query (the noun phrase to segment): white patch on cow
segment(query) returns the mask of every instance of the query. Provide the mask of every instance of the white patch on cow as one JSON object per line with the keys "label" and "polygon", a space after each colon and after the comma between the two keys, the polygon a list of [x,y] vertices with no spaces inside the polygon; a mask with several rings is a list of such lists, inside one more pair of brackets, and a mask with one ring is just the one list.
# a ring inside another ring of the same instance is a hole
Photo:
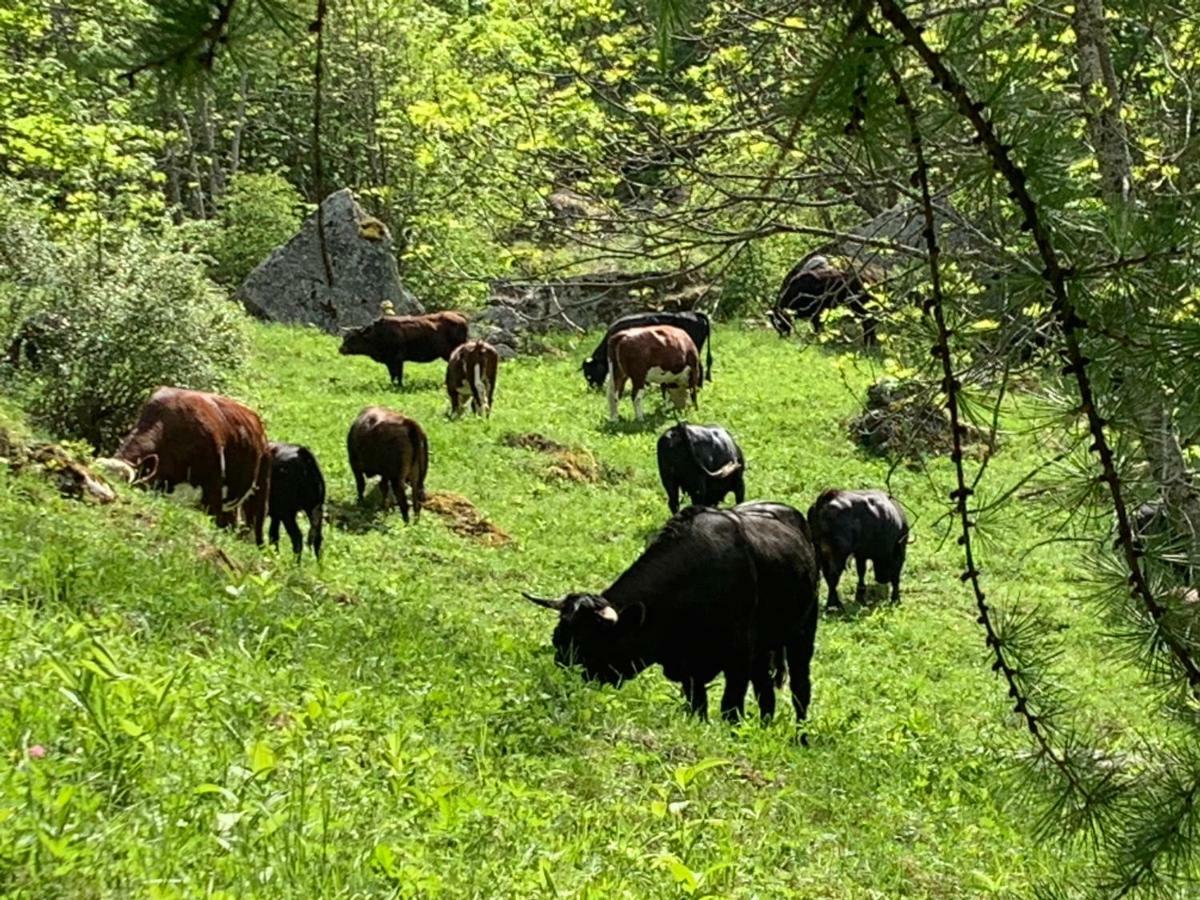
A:
{"label": "white patch on cow", "polygon": [[490,415],[490,409],[487,398],[487,387],[482,364],[476,362],[472,374],[472,378],[484,415]]}
{"label": "white patch on cow", "polygon": [[689,369],[685,367],[683,370],[677,373],[654,366],[648,369],[645,377],[646,383],[674,385],[680,385],[687,386],[689,383]]}
{"label": "white patch on cow", "polygon": [[632,400],[635,411],[635,418],[640,421],[644,418],[644,415],[642,401],[642,395],[645,391],[637,391],[635,390],[632,395]]}
{"label": "white patch on cow", "polygon": [[609,416],[611,421],[616,421],[618,417],[618,400],[615,387],[615,380],[613,376],[612,368],[611,367],[605,382],[608,396],[609,410]]}

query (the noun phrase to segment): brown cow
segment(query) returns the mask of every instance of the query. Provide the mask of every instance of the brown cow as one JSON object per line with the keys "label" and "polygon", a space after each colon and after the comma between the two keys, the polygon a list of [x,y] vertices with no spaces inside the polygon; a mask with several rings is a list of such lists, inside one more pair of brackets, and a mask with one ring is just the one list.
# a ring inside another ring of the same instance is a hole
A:
{"label": "brown cow", "polygon": [[257,543],[261,545],[270,486],[271,457],[268,443],[259,415],[239,402],[217,394],[160,386],[145,403],[137,423],[118,451],[115,458],[131,467],[134,483],[147,483],[173,490],[176,485],[187,484],[200,489],[202,505],[222,528],[235,524],[239,508]]}
{"label": "brown cow", "polygon": [[470,396],[473,413],[490,416],[500,356],[493,346],[481,340],[474,340],[458,346],[451,355],[446,372],[446,386],[451,404],[450,417],[459,416],[465,397]]}
{"label": "brown cow", "polygon": [[647,383],[660,384],[669,389],[676,408],[683,410],[689,392],[693,406],[697,406],[697,392],[702,376],[696,345],[686,331],[672,326],[651,326],[627,329],[611,336],[608,342],[609,372],[607,381],[610,419],[618,419],[618,402],[627,379],[632,383],[631,395],[637,420],[643,418],[641,395]]}
{"label": "brown cow", "polygon": [[385,506],[390,488],[394,493],[404,521],[409,522],[408,503],[404,488],[405,483],[411,486],[414,518],[418,518],[425,495],[425,480],[428,468],[428,438],[417,422],[397,412],[382,407],[375,406],[364,408],[349,429],[347,444],[350,467],[354,475],[359,503],[363,502],[366,477],[380,477],[380,491]]}
{"label": "brown cow", "polygon": [[368,325],[350,331],[344,335],[339,352],[344,355],[363,355],[387,366],[392,380],[398,387],[403,385],[404,362],[430,362],[436,359],[448,360],[453,350],[467,340],[468,332],[467,320],[460,314],[452,312],[441,312],[426,315],[412,316],[385,316]]}

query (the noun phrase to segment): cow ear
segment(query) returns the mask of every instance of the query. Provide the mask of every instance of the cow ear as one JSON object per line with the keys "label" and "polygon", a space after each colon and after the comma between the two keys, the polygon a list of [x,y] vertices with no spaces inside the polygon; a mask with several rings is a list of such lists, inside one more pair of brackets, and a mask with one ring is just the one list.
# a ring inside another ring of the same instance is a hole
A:
{"label": "cow ear", "polygon": [[523,597],[533,603],[546,608],[561,612],[565,604],[565,598],[549,599],[537,597],[525,592],[521,592]]}
{"label": "cow ear", "polygon": [[647,612],[645,605],[640,602],[636,602],[622,609],[619,618],[619,623],[625,628],[634,629],[642,627],[645,623]]}

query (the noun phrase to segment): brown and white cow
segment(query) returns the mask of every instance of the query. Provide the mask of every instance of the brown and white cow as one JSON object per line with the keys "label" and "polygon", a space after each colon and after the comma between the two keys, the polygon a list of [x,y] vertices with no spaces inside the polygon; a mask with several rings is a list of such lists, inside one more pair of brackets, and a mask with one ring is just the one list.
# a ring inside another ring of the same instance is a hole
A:
{"label": "brown and white cow", "polygon": [[452,418],[460,414],[466,398],[470,396],[472,412],[490,416],[497,376],[499,357],[497,350],[485,341],[475,340],[458,346],[450,356],[446,373],[446,386],[451,405],[450,414]]}
{"label": "brown and white cow", "polygon": [[671,326],[649,326],[628,329],[611,336],[608,342],[609,368],[607,383],[610,419],[615,421],[618,416],[618,402],[627,379],[631,384],[631,395],[637,420],[643,418],[641,396],[646,384],[659,384],[669,391],[676,408],[683,410],[689,393],[693,406],[697,406],[697,391],[702,379],[698,350],[691,337],[682,329]]}
{"label": "brown and white cow", "polygon": [[408,500],[405,493],[405,485],[411,485],[414,518],[418,518],[425,496],[425,481],[428,469],[429,449],[427,435],[416,421],[390,409],[374,406],[362,410],[350,428],[347,438],[349,463],[355,479],[359,503],[363,502],[366,477],[379,477],[382,500],[386,505],[389,489],[393,492],[405,523],[409,521]]}
{"label": "brown and white cow", "polygon": [[116,454],[116,460],[128,466],[127,475],[132,484],[148,484],[172,491],[178,484],[199,488],[202,506],[222,528],[236,524],[238,509],[261,545],[270,487],[271,455],[260,417],[252,410],[234,399],[215,394],[170,387],[159,387],[144,404],[137,423]]}

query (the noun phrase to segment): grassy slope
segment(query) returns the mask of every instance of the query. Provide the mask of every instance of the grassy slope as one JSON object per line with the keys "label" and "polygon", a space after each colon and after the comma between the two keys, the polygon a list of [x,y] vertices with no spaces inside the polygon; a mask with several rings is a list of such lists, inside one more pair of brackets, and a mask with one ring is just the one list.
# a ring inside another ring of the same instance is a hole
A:
{"label": "grassy slope", "polygon": [[[729,729],[686,719],[676,693],[655,669],[618,691],[587,686],[554,666],[546,651],[553,617],[519,600],[518,590],[600,589],[632,560],[666,513],[653,462],[653,439],[666,422],[609,429],[601,396],[585,393],[576,368],[588,340],[560,353],[503,365],[493,419],[446,422],[440,366],[413,366],[404,393],[391,391],[382,366],[336,356],[331,338],[257,325],[254,357],[241,394],[262,411],[272,437],[310,444],[325,467],[334,519],[323,569],[270,556],[210,528],[200,515],[140,494],[99,512],[56,499],[40,483],[0,474],[0,748],[0,893],[125,894],[327,895],[382,892],[471,896],[554,894],[672,896],[693,886],[725,896],[897,896],[1025,895],[1045,876],[1083,863],[1058,860],[1029,834],[1003,770],[1024,743],[985,664],[953,541],[942,545],[934,528],[948,484],[948,469],[895,472],[891,487],[915,511],[919,541],[911,548],[904,605],[822,622],[817,647],[809,750],[792,744],[789,707],[776,727]],[[880,485],[887,465],[856,453],[841,425],[871,373],[837,357],[725,327],[716,334],[716,382],[702,393],[700,420],[727,423],[748,453],[750,494],[806,506],[822,487]],[[343,449],[347,423],[368,402],[398,407],[425,423],[433,446],[429,488],[463,493],[515,540],[497,549],[454,535],[432,514],[406,529],[397,517],[357,513]],[[1088,618],[1071,601],[1060,549],[1018,554],[1045,534],[1036,516],[986,546],[986,576],[997,597],[1044,601],[1067,630],[1073,688],[1092,694],[1103,725],[1120,734],[1119,695],[1101,676]],[[539,453],[499,445],[502,434],[532,431],[589,449],[618,475],[597,485],[556,481]],[[1013,479],[1029,464],[1033,435],[1012,437],[995,463],[997,484]],[[218,546],[249,572],[230,575],[215,557]],[[23,759],[28,744],[45,745],[45,760]],[[706,759],[730,763],[697,772]]]}

